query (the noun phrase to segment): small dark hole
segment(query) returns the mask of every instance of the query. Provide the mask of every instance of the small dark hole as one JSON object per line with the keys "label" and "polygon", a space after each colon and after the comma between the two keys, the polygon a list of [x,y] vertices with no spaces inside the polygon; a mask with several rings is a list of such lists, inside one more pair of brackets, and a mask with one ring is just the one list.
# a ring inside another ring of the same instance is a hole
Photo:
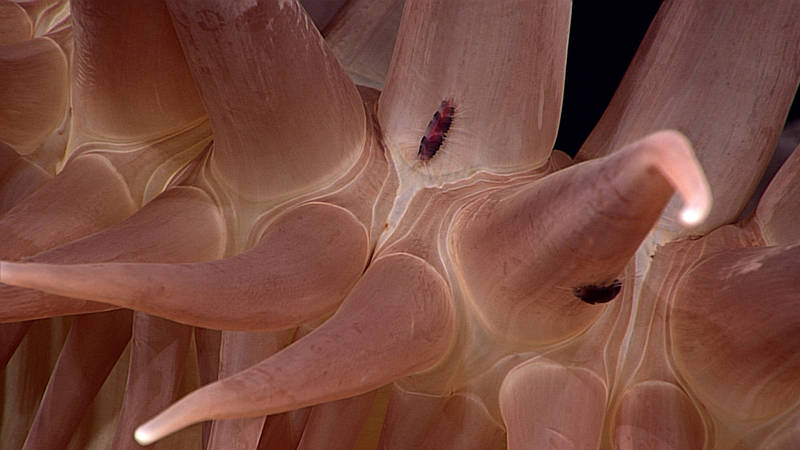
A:
{"label": "small dark hole", "polygon": [[619,280],[614,280],[611,284],[603,286],[593,285],[587,285],[574,288],[573,293],[576,297],[589,304],[606,303],[614,299],[621,290],[622,284]]}

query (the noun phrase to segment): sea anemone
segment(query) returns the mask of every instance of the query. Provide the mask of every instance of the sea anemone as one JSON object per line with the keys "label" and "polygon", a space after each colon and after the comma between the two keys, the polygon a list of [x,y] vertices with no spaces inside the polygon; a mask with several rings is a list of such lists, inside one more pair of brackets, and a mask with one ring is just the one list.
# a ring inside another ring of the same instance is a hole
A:
{"label": "sea anemone", "polygon": [[553,149],[560,119],[571,8],[569,0],[440,0],[303,2],[318,20],[316,25],[297,0],[40,0],[0,4],[0,311],[0,363],[5,367],[2,430],[3,448],[136,448],[138,444],[167,448],[247,449],[738,448],[784,449],[800,446],[800,154],[790,156],[750,212],[742,214],[772,156],[800,79],[800,1],[664,1],[608,107],[574,158]]}

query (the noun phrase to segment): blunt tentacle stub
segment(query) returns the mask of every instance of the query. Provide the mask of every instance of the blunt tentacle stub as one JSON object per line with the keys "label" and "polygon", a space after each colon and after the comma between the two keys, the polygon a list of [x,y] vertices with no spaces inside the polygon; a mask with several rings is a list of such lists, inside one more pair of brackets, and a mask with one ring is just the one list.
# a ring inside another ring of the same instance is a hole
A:
{"label": "blunt tentacle stub", "polygon": [[451,126],[455,112],[455,107],[452,98],[446,98],[441,103],[438,109],[434,114],[426,129],[425,133],[422,138],[418,152],[418,159],[423,162],[431,160],[439,150]]}

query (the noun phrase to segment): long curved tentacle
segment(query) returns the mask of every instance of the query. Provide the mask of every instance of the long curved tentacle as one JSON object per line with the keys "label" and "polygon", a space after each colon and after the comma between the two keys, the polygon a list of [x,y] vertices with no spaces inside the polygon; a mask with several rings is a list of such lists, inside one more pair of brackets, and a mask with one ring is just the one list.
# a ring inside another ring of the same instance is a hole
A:
{"label": "long curved tentacle", "polygon": [[447,284],[431,266],[416,257],[404,253],[382,257],[374,262],[333,317],[311,333],[272,357],[245,371],[212,384],[192,393],[137,429],[135,438],[142,444],[151,443],[187,425],[209,418],[244,417],[275,413],[361,394],[399,378],[430,368],[445,355],[451,345],[454,322],[454,316]]}
{"label": "long curved tentacle", "polygon": [[[44,37],[20,43],[22,50],[43,50],[38,53],[27,53],[27,65],[36,61],[38,56],[49,56],[33,68],[32,76],[15,77],[18,81],[35,85],[41,78],[34,69],[47,69],[47,88],[33,87],[37,95],[25,96],[31,86],[16,88],[8,99],[4,96],[5,106],[12,97],[34,102],[34,109],[39,109],[39,118],[11,128],[26,131],[32,123],[41,128],[18,139],[12,137],[17,151],[28,152],[39,149],[50,167],[61,166],[50,160],[64,161],[84,142],[154,139],[164,133],[176,132],[200,120],[205,114],[187,69],[163,3],[153,0],[134,6],[125,2],[109,4],[87,1],[71,2],[72,17],[75,21],[74,46],[69,17],[64,17],[65,5],[24,4],[36,24],[36,35],[52,30],[52,39]],[[141,205],[124,172],[101,155],[86,155],[70,160],[57,177],[17,204],[0,219],[0,229],[5,238],[0,243],[0,253],[4,259],[17,259],[29,256],[103,229],[124,219]],[[66,101],[71,99],[71,146],[64,155],[66,136],[56,136],[55,144],[41,139],[56,126],[65,122]],[[129,173],[150,172],[153,168],[139,162]],[[153,59],[171,70],[148,71]],[[39,94],[51,97],[47,105],[35,106]],[[126,48],[126,58],[121,61],[118,56],[120,47]],[[71,60],[72,90],[67,69],[67,60]],[[20,52],[3,52],[3,58],[18,56]],[[27,111],[31,105],[21,105],[19,111]],[[64,53],[71,54],[74,47],[74,58],[65,58]],[[125,82],[135,78],[143,84]],[[128,39],[133,34],[139,35],[139,40]],[[164,129],[164,123],[174,128]],[[7,325],[19,328],[25,325]]]}
{"label": "long curved tentacle", "polygon": [[[47,159],[50,164],[63,153],[66,139],[59,136],[47,142],[51,134],[62,135],[55,128],[67,120],[69,57],[57,42],[35,31],[32,19],[21,5],[5,1],[2,5],[2,25],[0,29],[0,44],[3,48],[0,58],[0,76],[3,86],[2,93],[3,101],[0,107],[0,217],[51,178],[55,173],[44,169],[20,154],[28,155],[44,147],[37,159]],[[31,324],[25,323],[0,325],[0,332],[5,338],[0,341],[0,368],[4,368],[24,336]],[[7,253],[11,240],[4,240]]]}
{"label": "long curved tentacle", "polygon": [[[135,208],[125,185],[105,161],[95,158],[82,158],[71,163],[59,176],[31,194],[0,218],[0,233],[5,237],[0,243],[0,253],[4,259],[16,259],[35,254],[41,251],[100,230],[123,219],[132,213]],[[13,353],[18,341],[7,340],[2,343],[3,353]],[[25,324],[0,325],[20,333],[26,328]],[[80,203],[75,201],[75,192],[82,192],[86,194]],[[58,221],[49,220],[53,216],[62,218]],[[11,320],[26,320],[24,316]],[[0,290],[7,289],[5,285],[0,285]]]}
{"label": "long curved tentacle", "polygon": [[[694,145],[716,200],[709,217],[694,233],[704,234],[721,225],[734,222],[756,187],[775,147],[800,78],[800,46],[786,44],[800,41],[800,26],[793,18],[800,15],[800,4],[791,0],[768,3],[752,0],[732,4],[723,0],[698,3],[688,0],[671,0],[663,3],[608,108],[577,156],[576,160],[586,160],[609,154],[627,143],[663,128],[676,129],[687,135]],[[671,220],[663,220],[658,227],[675,234],[681,226]],[[674,202],[667,209],[673,215],[679,204]]]}
{"label": "long curved tentacle", "polygon": [[[165,263],[210,260],[221,256],[225,245],[225,235],[218,209],[205,193],[195,188],[179,187],[167,191],[126,220],[101,232],[36,255],[27,260],[55,264],[121,261],[161,261]],[[0,285],[0,297],[4,304],[0,317],[0,321],[13,321],[106,310],[113,306],[49,294],[45,292]],[[193,224],[188,231],[187,224]]]}
{"label": "long curved tentacle", "polygon": [[[32,260],[59,262],[119,260],[136,261],[146,260],[179,261],[211,259],[220,255],[223,247],[222,229],[215,207],[200,190],[189,188],[175,188],[162,195],[127,220],[102,232],[35,256]],[[88,406],[126,345],[130,336],[132,315],[121,310],[118,314],[106,313],[82,316],[76,319],[52,377],[27,441],[32,448],[59,448],[66,445]],[[68,311],[76,307],[86,307],[88,303],[66,298],[55,297],[36,291],[15,292],[13,288],[5,286],[0,289],[0,294],[19,293],[17,297],[6,297],[3,301],[10,303],[23,297],[28,299],[32,311],[45,310],[51,314]],[[146,414],[128,418],[130,431]],[[133,363],[141,360],[139,347],[134,346]],[[185,232],[185,223],[193,223],[192,232]],[[105,304],[88,304],[89,307],[108,308]],[[150,375],[164,368],[149,367]],[[172,401],[174,397],[166,397],[163,406]],[[65,308],[58,310],[58,304],[63,304]],[[129,440],[130,433],[123,433]],[[72,406],[64,411],[64,405]],[[155,328],[145,328],[146,332]]]}
{"label": "long curved tentacle", "polygon": [[[685,201],[680,217],[684,223],[693,225],[703,220],[710,210],[711,198],[702,170],[695,159],[688,141],[679,133],[664,131],[649,136],[606,158],[568,167],[521,190],[501,191],[483,197],[464,208],[455,219],[451,248],[462,278],[467,280],[468,297],[488,327],[496,332],[533,343],[553,342],[578,332],[594,320],[603,309],[586,303],[602,303],[613,298],[619,290],[613,283],[659,216],[675,189]],[[610,292],[614,289],[614,296],[591,295],[591,291]],[[573,255],[565,261],[562,256],[566,250]],[[484,303],[478,299],[492,299]],[[541,326],[529,327],[534,322]]]}
{"label": "long curved tentacle", "polygon": [[363,271],[367,257],[367,237],[364,228],[348,211],[325,204],[310,203],[287,213],[275,220],[255,247],[245,253],[226,259],[200,263],[169,264],[119,263],[63,265],[31,263],[0,263],[0,279],[3,283],[43,290],[58,295],[82,298],[134,309],[185,323],[211,328],[240,329],[279,329],[298,325],[331,312],[342,300]]}

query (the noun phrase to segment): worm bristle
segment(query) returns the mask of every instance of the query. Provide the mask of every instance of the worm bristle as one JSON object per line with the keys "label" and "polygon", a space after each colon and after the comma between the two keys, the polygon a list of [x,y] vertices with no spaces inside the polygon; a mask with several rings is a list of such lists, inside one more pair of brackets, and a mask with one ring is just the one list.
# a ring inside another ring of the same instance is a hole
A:
{"label": "worm bristle", "polygon": [[446,98],[441,103],[428,125],[421,141],[418,153],[418,158],[422,161],[428,161],[434,157],[439,150],[445,139],[452,124],[455,108],[450,98]]}

